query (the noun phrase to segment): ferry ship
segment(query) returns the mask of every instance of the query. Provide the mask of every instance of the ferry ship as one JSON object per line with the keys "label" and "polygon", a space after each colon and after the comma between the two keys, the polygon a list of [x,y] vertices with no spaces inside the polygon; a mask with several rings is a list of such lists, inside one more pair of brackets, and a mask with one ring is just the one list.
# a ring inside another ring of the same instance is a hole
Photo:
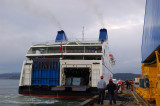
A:
{"label": "ferry ship", "polygon": [[26,55],[27,59],[23,63],[20,79],[19,86],[19,94],[24,95],[44,97],[58,97],[56,98],[63,97],[87,97],[94,96],[97,92],[97,83],[100,79],[100,76],[103,75],[105,80],[107,84],[109,79],[113,77],[113,73],[112,68],[115,63],[115,61],[112,54],[110,54],[108,44],[108,38],[107,29],[103,28],[104,29],[100,29],[99,38],[97,41],[69,41],[64,31],[62,30],[58,32],[56,37],[55,42],[40,43],[34,44],[30,47]]}

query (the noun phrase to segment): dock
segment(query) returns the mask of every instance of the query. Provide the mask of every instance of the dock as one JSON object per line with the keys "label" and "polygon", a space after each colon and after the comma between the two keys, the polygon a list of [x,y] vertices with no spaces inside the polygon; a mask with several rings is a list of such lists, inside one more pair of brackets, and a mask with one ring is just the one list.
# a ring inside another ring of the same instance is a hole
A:
{"label": "dock", "polygon": [[[130,90],[132,89],[127,89],[123,90],[123,93],[119,94],[117,94],[116,104],[113,103],[112,106],[156,106],[156,103],[154,102],[149,102],[145,100],[137,94],[135,89],[136,89],[135,87],[133,91]],[[101,104],[97,104],[97,101],[98,95],[95,96],[84,101],[79,104],[76,105],[78,106],[110,106],[108,98],[107,93],[106,93],[104,101],[104,104],[103,105]]]}

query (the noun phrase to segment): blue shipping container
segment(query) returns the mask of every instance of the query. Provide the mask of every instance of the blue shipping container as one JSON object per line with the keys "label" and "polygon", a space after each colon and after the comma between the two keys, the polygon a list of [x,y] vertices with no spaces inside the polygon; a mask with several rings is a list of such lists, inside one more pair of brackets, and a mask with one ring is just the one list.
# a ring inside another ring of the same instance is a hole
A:
{"label": "blue shipping container", "polygon": [[155,55],[154,52],[157,48],[159,51],[160,43],[160,0],[146,0],[145,16],[144,25],[142,41],[142,49],[141,47],[142,53],[142,62],[144,62],[144,63],[153,61],[155,59]]}
{"label": "blue shipping container", "polygon": [[37,59],[33,60],[32,80],[32,85],[42,85],[55,86],[59,85],[60,77],[60,63],[58,59]]}

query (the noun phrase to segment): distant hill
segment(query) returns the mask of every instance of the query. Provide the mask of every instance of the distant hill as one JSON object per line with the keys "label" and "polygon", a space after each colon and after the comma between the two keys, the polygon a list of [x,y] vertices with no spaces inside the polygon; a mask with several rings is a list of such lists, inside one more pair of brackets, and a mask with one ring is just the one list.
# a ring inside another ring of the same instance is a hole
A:
{"label": "distant hill", "polygon": [[4,74],[0,74],[0,79],[19,79],[20,77],[20,73],[2,73]]}
{"label": "distant hill", "polygon": [[140,76],[141,76],[141,74],[137,74],[129,73],[115,73],[113,76],[113,78],[117,79],[121,78],[120,79],[125,81],[127,79],[133,79],[133,81],[135,77]]}
{"label": "distant hill", "polygon": [[[125,81],[127,79],[133,79],[138,76],[141,76],[141,74],[125,73],[115,73],[113,76],[113,78],[118,79],[120,78]],[[3,73],[5,74],[0,74],[0,79],[19,79],[20,77],[20,73]]]}

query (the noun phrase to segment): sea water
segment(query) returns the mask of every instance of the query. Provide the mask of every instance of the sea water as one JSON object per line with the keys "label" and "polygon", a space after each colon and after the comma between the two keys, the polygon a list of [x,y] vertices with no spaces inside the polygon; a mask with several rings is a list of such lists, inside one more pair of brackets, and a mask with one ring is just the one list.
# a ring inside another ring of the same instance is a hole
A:
{"label": "sea water", "polygon": [[61,99],[51,98],[41,97],[27,96],[23,96],[18,94],[18,88],[19,80],[7,79],[0,79],[0,106],[74,106],[79,103],[85,100],[86,99]]}

